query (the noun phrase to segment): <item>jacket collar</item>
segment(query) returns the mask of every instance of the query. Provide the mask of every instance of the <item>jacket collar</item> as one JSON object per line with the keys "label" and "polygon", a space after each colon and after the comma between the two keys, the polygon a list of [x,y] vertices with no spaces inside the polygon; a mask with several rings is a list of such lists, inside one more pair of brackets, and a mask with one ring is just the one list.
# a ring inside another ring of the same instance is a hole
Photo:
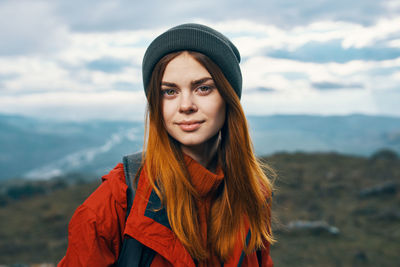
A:
{"label": "jacket collar", "polygon": [[[174,266],[180,266],[195,267],[196,265],[190,255],[175,235],[171,229],[165,209],[161,208],[161,202],[157,194],[150,187],[145,174],[142,170],[136,191],[135,197],[132,205],[132,209],[127,219],[125,227],[124,234],[129,236],[155,251],[166,259]],[[222,266],[227,267],[233,267],[240,266],[245,256],[242,245],[238,241],[231,259]],[[245,241],[247,243],[250,237],[250,232],[249,230]]]}

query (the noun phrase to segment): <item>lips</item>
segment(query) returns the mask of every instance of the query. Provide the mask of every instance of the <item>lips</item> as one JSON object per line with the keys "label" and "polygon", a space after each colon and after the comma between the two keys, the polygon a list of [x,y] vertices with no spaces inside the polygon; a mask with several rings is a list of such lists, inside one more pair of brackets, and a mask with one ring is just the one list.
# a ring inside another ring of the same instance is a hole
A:
{"label": "lips", "polygon": [[197,130],[201,125],[204,121],[180,121],[182,122],[178,122],[177,124],[181,129],[182,130],[186,132],[191,132]]}

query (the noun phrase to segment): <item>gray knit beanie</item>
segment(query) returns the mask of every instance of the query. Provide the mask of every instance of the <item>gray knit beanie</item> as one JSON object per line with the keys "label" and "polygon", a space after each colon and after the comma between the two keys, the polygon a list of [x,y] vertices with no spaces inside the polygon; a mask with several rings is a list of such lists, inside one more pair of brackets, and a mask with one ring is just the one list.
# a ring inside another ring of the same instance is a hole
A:
{"label": "gray knit beanie", "polygon": [[233,43],[225,36],[219,32],[209,27],[199,24],[189,23],[176,26],[168,30],[159,36],[150,44],[145,53],[143,60],[142,66],[143,82],[145,91],[147,96],[147,90],[153,70],[156,64],[161,58],[167,54],[178,51],[186,50],[199,52],[209,57],[213,62],[217,64],[235,91],[239,98],[241,97],[242,85],[242,77],[240,67],[240,53]]}

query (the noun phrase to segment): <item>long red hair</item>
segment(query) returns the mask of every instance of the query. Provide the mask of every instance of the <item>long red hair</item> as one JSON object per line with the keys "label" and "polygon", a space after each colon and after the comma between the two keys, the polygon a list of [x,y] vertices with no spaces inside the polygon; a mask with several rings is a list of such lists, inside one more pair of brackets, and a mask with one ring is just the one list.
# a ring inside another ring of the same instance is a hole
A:
{"label": "long red hair", "polygon": [[246,254],[261,248],[267,243],[274,243],[271,228],[271,214],[270,199],[272,191],[272,184],[263,171],[267,170],[274,174],[272,169],[256,159],[250,137],[246,119],[238,97],[218,66],[206,56],[197,52],[188,51],[191,56],[207,69],[211,75],[220,94],[226,103],[226,119],[221,131],[221,139],[217,154],[217,159],[224,173],[224,179],[221,192],[213,201],[210,214],[208,234],[208,244],[205,248],[202,242],[195,201],[198,196],[196,191],[192,185],[184,160],[183,155],[178,142],[168,135],[164,125],[162,113],[161,82],[166,66],[170,61],[184,51],[180,51],[166,55],[158,62],[154,68],[147,92],[148,105],[146,115],[146,131],[144,157],[146,174],[152,187],[160,198],[163,206],[166,210],[170,225],[175,234],[193,258],[201,261],[207,259],[210,251],[219,257],[221,261],[226,261],[233,252],[234,246],[239,236],[245,245],[245,224],[250,227],[251,237],[245,249]]}

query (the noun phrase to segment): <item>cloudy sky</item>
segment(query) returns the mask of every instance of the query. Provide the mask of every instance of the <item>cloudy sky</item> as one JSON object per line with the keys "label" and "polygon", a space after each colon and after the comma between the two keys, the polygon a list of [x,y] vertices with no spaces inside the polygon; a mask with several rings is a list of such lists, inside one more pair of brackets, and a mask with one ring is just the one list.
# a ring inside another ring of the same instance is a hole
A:
{"label": "cloudy sky", "polygon": [[108,119],[129,119],[142,120],[145,106],[141,77],[141,61],[146,48],[155,37],[167,29],[180,23],[193,22],[203,23],[215,28],[231,38],[242,54],[241,66],[244,78],[242,103],[247,114],[303,114],[342,115],[356,113],[380,115],[400,116],[400,0],[368,0],[358,1],[336,0],[280,0],[258,1],[253,0],[195,1],[172,0],[168,1],[88,0],[43,0],[1,0],[0,5],[0,112],[63,120]]}

